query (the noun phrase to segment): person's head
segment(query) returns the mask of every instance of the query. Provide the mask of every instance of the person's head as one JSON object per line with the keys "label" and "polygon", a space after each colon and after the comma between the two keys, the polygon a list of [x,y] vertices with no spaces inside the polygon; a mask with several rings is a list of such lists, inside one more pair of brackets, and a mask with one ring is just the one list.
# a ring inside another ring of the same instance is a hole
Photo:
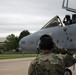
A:
{"label": "person's head", "polygon": [[47,35],[43,35],[40,39],[39,48],[42,50],[51,50],[54,46],[54,44],[51,36]]}
{"label": "person's head", "polygon": [[66,20],[70,20],[70,15],[67,15],[65,16]]}

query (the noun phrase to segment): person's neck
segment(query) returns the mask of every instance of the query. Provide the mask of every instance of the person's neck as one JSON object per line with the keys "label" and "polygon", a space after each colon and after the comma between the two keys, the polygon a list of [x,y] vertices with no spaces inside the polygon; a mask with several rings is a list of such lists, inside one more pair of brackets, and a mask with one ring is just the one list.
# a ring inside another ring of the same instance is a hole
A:
{"label": "person's neck", "polygon": [[49,50],[42,50],[42,52],[43,54],[48,53],[51,51]]}

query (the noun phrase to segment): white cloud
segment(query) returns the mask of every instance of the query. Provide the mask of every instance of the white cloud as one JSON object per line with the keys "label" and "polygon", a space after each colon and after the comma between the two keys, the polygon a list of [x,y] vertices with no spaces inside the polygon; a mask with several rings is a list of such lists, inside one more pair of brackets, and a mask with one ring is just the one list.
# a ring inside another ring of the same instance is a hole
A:
{"label": "white cloud", "polygon": [[[65,14],[72,14],[66,11],[67,10],[62,9],[62,1],[64,0],[0,0],[0,37],[5,36],[11,33],[15,33],[17,36],[22,30],[26,29],[24,30],[29,30],[31,32],[37,31],[38,30],[45,24],[53,17],[56,15],[59,15],[61,19],[62,18],[63,18]],[[68,0],[70,1],[69,6],[71,6],[76,7],[74,6],[73,6],[73,2],[75,5],[75,0],[70,0],[72,1]]]}

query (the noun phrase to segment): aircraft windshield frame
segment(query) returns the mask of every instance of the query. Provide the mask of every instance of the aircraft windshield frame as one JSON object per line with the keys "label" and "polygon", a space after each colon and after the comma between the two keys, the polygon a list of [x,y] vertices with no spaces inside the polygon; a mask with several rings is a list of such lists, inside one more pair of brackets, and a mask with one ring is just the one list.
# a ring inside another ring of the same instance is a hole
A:
{"label": "aircraft windshield frame", "polygon": [[40,29],[43,29],[53,27],[59,26],[63,26],[63,25],[60,18],[57,16],[56,16],[53,18]]}

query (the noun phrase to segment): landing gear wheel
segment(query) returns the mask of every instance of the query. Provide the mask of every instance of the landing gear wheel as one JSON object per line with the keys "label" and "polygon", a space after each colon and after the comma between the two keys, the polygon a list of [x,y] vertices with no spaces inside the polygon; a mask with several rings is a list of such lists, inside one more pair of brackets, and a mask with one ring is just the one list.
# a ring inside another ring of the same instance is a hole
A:
{"label": "landing gear wheel", "polygon": [[72,73],[70,69],[65,69],[64,75],[72,75]]}

